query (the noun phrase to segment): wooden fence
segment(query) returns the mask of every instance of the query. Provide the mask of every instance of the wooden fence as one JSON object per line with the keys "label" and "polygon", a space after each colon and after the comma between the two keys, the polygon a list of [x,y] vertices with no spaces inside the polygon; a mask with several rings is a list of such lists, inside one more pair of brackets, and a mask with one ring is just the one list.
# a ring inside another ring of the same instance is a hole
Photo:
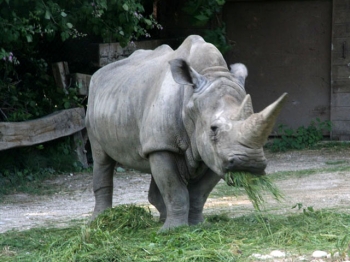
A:
{"label": "wooden fence", "polygon": [[88,166],[84,147],[85,145],[85,141],[83,137],[82,131],[85,127],[84,119],[85,119],[85,108],[73,108],[70,109],[59,111],[38,119],[19,122],[0,122],[0,150],[4,150],[17,147],[30,146],[42,143],[66,136],[73,135],[75,145],[75,149],[78,159],[84,167]]}
{"label": "wooden fence", "polygon": [[[38,119],[20,122],[0,122],[0,151],[17,147],[30,146],[50,141],[62,137],[72,135],[74,139],[76,155],[84,168],[88,166],[86,155],[85,146],[88,136],[84,136],[85,122],[85,108],[71,108],[73,109],[62,110]],[[153,49],[164,42],[157,40],[153,41],[146,41],[138,42],[130,46],[123,48],[118,43],[102,44],[92,45],[91,51],[95,54],[92,62],[99,68],[109,63],[125,58],[138,49]],[[52,64],[53,75],[58,88],[65,90],[73,86],[79,85],[79,95],[88,96],[88,91],[91,75],[78,73],[70,74],[67,62],[60,62]]]}

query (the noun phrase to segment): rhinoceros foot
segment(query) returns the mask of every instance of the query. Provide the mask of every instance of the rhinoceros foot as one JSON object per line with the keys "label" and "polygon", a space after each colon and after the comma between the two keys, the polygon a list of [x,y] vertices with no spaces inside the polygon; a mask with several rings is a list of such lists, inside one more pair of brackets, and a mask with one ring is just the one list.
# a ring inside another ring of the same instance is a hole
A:
{"label": "rhinoceros foot", "polygon": [[97,216],[103,212],[105,210],[112,207],[112,201],[113,187],[111,186],[109,187],[105,187],[98,189],[100,190],[95,191],[95,207],[91,220],[95,220]]}
{"label": "rhinoceros foot", "polygon": [[201,223],[205,220],[204,219],[202,212],[200,213],[194,214],[190,214],[189,217],[189,225],[196,225]]}
{"label": "rhinoceros foot", "polygon": [[177,220],[167,219],[168,221],[165,222],[163,226],[159,229],[158,233],[165,233],[175,229],[176,228],[184,226],[188,226],[189,225],[187,221],[181,221]]}

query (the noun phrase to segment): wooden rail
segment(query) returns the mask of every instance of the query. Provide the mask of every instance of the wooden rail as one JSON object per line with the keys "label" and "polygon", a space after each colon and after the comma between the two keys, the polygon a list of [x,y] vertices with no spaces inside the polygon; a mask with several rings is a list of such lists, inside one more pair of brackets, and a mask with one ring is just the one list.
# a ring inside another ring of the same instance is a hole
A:
{"label": "wooden rail", "polygon": [[[0,151],[12,148],[26,146],[30,146],[42,143],[66,136],[73,135],[77,157],[84,167],[88,167],[85,151],[85,144],[86,140],[81,132],[85,127],[84,118],[85,120],[85,112],[84,108],[71,108],[73,109],[62,110],[38,119],[20,122],[0,122]],[[119,43],[99,44],[91,46],[91,50],[94,55],[93,60],[96,66],[101,67],[107,64],[127,57],[133,52],[138,49],[153,49],[162,44],[164,40],[155,40],[153,41],[142,41],[132,45],[122,48]],[[59,62],[52,64],[53,74],[56,82],[57,88],[66,92],[72,86],[79,86],[79,95],[87,96],[91,77],[91,75],[78,73],[70,74],[69,69],[68,62]]]}
{"label": "wooden rail", "polygon": [[20,122],[0,122],[0,151],[16,147],[29,146],[38,144],[56,139],[62,137],[72,135],[74,134],[74,139],[76,146],[76,150],[79,161],[81,162],[83,166],[87,167],[87,163],[83,148],[85,144],[81,132],[85,127],[85,108],[71,108],[73,109],[62,110],[38,119]]}

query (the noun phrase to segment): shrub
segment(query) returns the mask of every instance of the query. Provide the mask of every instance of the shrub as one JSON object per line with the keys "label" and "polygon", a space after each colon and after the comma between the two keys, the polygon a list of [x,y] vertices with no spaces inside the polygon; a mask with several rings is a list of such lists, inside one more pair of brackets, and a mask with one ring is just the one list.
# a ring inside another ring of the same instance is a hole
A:
{"label": "shrub", "polygon": [[84,0],[80,1],[48,0],[0,0],[0,24],[2,28],[2,36],[0,40],[0,121],[21,121],[35,118],[69,106],[71,107],[80,106],[82,101],[73,95],[69,96],[57,91],[49,64],[58,60],[57,49],[61,47],[63,42],[69,39],[86,37],[98,41],[117,41],[124,45],[128,44],[131,40],[141,37],[150,37],[147,29],[161,28],[152,17],[143,15],[144,9],[142,0]]}
{"label": "shrub", "polygon": [[330,121],[322,121],[318,118],[316,118],[316,121],[312,121],[308,127],[301,126],[295,130],[285,125],[279,125],[278,130],[278,137],[273,139],[272,143],[268,144],[267,147],[273,151],[285,151],[289,149],[302,149],[307,148],[313,146],[318,142],[322,140],[324,132],[330,132],[332,125]]}
{"label": "shrub", "polygon": [[216,25],[211,28],[204,31],[203,37],[206,41],[211,43],[215,45],[223,54],[230,50],[231,46],[228,42],[226,38],[226,27],[224,22],[222,21],[220,13],[226,1],[226,0],[191,0],[186,2],[183,9],[192,19],[192,24],[196,26],[204,26],[211,23]]}

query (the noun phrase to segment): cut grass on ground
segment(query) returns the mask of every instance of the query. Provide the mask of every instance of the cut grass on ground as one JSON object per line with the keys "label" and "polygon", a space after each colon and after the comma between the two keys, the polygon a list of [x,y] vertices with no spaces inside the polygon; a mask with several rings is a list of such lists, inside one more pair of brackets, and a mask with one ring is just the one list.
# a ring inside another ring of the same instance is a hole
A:
{"label": "cut grass on ground", "polygon": [[232,219],[222,215],[209,216],[204,224],[192,227],[183,227],[166,233],[156,234],[161,225],[154,221],[150,213],[141,207],[133,206],[119,206],[104,213],[95,222],[88,225],[74,226],[63,229],[33,229],[21,232],[15,231],[0,234],[0,261],[7,261],[226,261],[250,261],[250,256],[254,253],[267,254],[273,250],[278,249],[287,252],[288,256],[311,255],[314,250],[324,250],[330,253],[339,252],[340,258],[349,255],[350,233],[350,214],[337,213],[324,210],[315,211],[309,210],[302,212],[297,211],[294,215],[284,216],[276,215],[265,218],[269,226],[269,230],[253,215],[239,217]]}
{"label": "cut grass on ground", "polygon": [[[350,172],[350,164],[347,162],[331,162],[328,167],[308,169],[292,171],[280,171],[267,175],[271,181],[274,182],[292,177],[301,178],[309,175],[329,173],[342,172]],[[247,195],[243,187],[231,187],[224,183],[219,183],[210,194],[210,197],[216,198],[228,196],[234,196]]]}

